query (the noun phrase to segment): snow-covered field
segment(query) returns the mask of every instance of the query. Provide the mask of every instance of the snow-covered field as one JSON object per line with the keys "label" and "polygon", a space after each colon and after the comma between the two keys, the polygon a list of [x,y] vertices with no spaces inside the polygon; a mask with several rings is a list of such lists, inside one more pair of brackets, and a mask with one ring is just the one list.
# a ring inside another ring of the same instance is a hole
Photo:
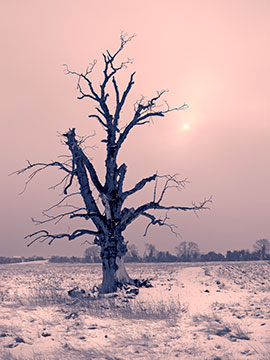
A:
{"label": "snow-covered field", "polygon": [[51,264],[44,262],[35,263],[0,265],[0,359],[18,360],[71,359],[102,359],[107,360],[146,359],[239,360],[243,359],[258,360],[270,360],[270,263],[264,262],[188,264],[128,264],[127,269],[133,278],[152,278],[153,288],[142,288],[137,296],[122,291],[116,296],[106,296],[101,299],[72,298],[67,295],[67,291],[77,286],[88,291],[95,284],[99,284],[101,273],[101,266],[92,264]]}

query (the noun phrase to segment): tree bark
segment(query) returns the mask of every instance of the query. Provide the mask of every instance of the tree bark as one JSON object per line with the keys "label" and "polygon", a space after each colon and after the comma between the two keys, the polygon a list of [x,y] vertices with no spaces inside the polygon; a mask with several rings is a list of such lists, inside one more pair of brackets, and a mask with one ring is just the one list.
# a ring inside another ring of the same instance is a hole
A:
{"label": "tree bark", "polygon": [[104,294],[109,293],[116,292],[118,288],[120,288],[124,285],[131,284],[135,282],[131,279],[126,270],[123,257],[122,258],[118,257],[114,258],[112,257],[109,259],[103,259],[102,264],[103,273],[103,277],[101,286],[100,293]]}
{"label": "tree bark", "polygon": [[[130,277],[127,272],[124,262],[124,258],[126,251],[117,251],[116,246],[113,250],[111,246],[109,250],[108,247],[102,249],[101,252],[102,263],[103,277],[101,286],[100,293],[111,293],[116,291],[124,285],[135,283]],[[114,245],[119,246],[119,242]]]}

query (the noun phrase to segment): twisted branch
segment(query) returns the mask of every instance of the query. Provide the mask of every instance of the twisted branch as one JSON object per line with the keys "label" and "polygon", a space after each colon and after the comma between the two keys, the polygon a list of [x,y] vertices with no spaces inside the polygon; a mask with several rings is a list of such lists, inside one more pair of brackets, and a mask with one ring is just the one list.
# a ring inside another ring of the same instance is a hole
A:
{"label": "twisted branch", "polygon": [[34,238],[31,242],[27,244],[28,247],[32,245],[35,242],[39,240],[41,243],[47,241],[45,240],[49,240],[49,245],[51,245],[55,239],[59,239],[67,237],[69,239],[67,240],[72,240],[78,237],[85,235],[99,236],[101,234],[98,232],[86,229],[77,229],[79,230],[75,230],[72,234],[65,233],[59,234],[50,234],[49,232],[45,230],[41,230],[33,233],[26,236],[25,239]]}
{"label": "twisted branch", "polygon": [[179,107],[171,108],[168,105],[166,101],[164,101],[165,105],[166,105],[166,109],[155,110],[161,106],[156,103],[162,96],[162,95],[168,91],[164,90],[157,92],[157,95],[146,102],[144,102],[144,96],[135,104],[134,109],[135,112],[132,120],[126,125],[124,129],[120,134],[117,143],[117,149],[118,151],[126,139],[131,130],[136,126],[145,124],[151,121],[146,119],[151,119],[154,117],[164,117],[167,113],[186,109],[188,107],[185,103]]}
{"label": "twisted branch", "polygon": [[157,178],[157,174],[155,174],[151,176],[143,179],[138,182],[133,188],[129,190],[124,192],[122,195],[123,200],[124,200],[131,195],[144,188],[145,185],[153,181]]}
{"label": "twisted branch", "polygon": [[[54,225],[55,224],[59,223],[61,220],[67,216],[69,216],[70,219],[75,217],[75,214],[80,211],[83,210],[87,210],[84,208],[78,208],[78,209],[63,213],[53,216],[48,214],[45,210],[44,212],[43,210],[42,215],[48,218],[45,220],[37,220],[33,218],[32,219],[33,222],[37,225],[39,225],[55,221]],[[86,218],[87,216],[89,219],[89,215],[87,213],[85,214],[80,214],[81,218],[82,216]]]}
{"label": "twisted branch", "polygon": [[[141,188],[147,183],[151,181],[156,180],[154,185],[153,200],[138,207],[137,209],[131,208],[130,209],[124,208],[121,213],[121,221],[119,226],[125,229],[128,225],[141,216],[147,217],[151,220],[146,229],[145,235],[146,234],[150,225],[154,225],[165,226],[169,227],[172,232],[176,233],[174,229],[175,225],[167,223],[168,218],[168,212],[172,210],[181,211],[194,211],[195,215],[199,211],[209,209],[207,204],[212,202],[212,198],[205,199],[197,204],[193,202],[191,206],[169,205],[163,205],[162,201],[168,189],[173,188],[180,190],[184,187],[187,181],[186,179],[182,180],[178,180],[176,175],[168,175],[160,176],[156,174],[151,177],[144,179],[135,186],[129,194],[139,191],[137,189]],[[153,215],[148,213],[148,210],[166,210],[166,215],[164,219],[158,219]],[[166,179],[163,187],[159,196],[157,196],[157,179],[162,178]]]}
{"label": "twisted branch", "polygon": [[143,236],[146,236],[149,228],[151,225],[155,225],[164,226],[168,227],[172,233],[176,236],[180,236],[180,234],[174,230],[178,227],[174,224],[170,224],[166,221],[170,219],[166,213],[165,217],[162,219],[158,219],[153,215],[145,212],[141,214],[141,215],[146,217],[150,219],[150,221],[148,225],[147,225]]}
{"label": "twisted branch", "polygon": [[[22,174],[31,169],[35,168],[35,170],[29,174],[28,179],[25,184],[24,189],[19,193],[20,195],[24,193],[28,185],[38,173],[44,170],[49,167],[57,167],[66,172],[70,175],[72,175],[72,171],[67,167],[71,167],[68,164],[57,161],[54,161],[50,163],[36,163],[32,164],[31,162],[27,160],[28,166],[26,167],[11,173],[10,175],[14,175],[14,174],[18,175]],[[62,179],[61,183],[65,180],[66,176]]]}

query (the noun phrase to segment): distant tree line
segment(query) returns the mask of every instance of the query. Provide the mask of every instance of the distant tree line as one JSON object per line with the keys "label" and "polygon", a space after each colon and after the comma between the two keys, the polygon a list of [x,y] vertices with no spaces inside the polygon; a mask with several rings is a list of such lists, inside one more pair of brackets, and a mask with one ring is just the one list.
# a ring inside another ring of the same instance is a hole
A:
{"label": "distant tree line", "polygon": [[56,263],[99,263],[101,262],[100,251],[99,247],[95,245],[85,248],[84,257],[79,257],[71,256],[73,257],[61,256],[52,256],[49,260],[49,262]]}
{"label": "distant tree line", "polygon": [[4,264],[15,263],[29,262],[41,260],[47,260],[43,257],[39,256],[34,256],[26,258],[24,257],[8,257],[0,256],[0,264]]}
{"label": "distant tree line", "polygon": [[[213,251],[204,254],[200,252],[198,244],[194,242],[180,242],[178,246],[175,247],[175,256],[168,251],[160,251],[156,249],[155,245],[147,243],[142,257],[140,256],[136,246],[132,244],[128,246],[128,251],[125,257],[125,262],[199,262],[222,261],[240,261],[263,260],[270,260],[270,243],[268,239],[261,239],[256,241],[253,247],[253,251],[247,250],[234,250],[232,251],[228,250],[225,255],[221,253],[217,253]],[[95,244],[85,249],[84,257],[66,257],[54,256],[49,259],[50,262],[57,263],[73,263],[77,262],[84,263],[97,263],[101,262],[99,253],[99,249]]]}
{"label": "distant tree line", "polygon": [[[228,261],[241,261],[264,260],[270,260],[270,241],[267,239],[258,239],[253,246],[253,251],[247,250],[228,250],[225,255],[214,251],[210,251],[207,253],[201,253],[198,244],[194,242],[180,242],[175,248],[175,256],[168,251],[160,251],[156,249],[155,245],[149,243],[145,244],[145,249],[143,255],[140,257],[137,247],[133,244],[128,245],[128,251],[125,257],[125,262],[195,262]],[[95,245],[91,245],[85,249],[84,257],[66,256],[54,256],[50,257],[49,262],[54,263],[100,263],[101,260],[99,252],[99,247]],[[6,257],[0,256],[0,264],[28,262],[47,259],[39,256],[26,257]]]}
{"label": "distant tree line", "polygon": [[95,259],[91,259],[87,257],[82,257],[70,256],[72,257],[64,256],[53,256],[49,258],[49,262],[54,263],[100,263],[101,261],[100,257],[99,257]]}

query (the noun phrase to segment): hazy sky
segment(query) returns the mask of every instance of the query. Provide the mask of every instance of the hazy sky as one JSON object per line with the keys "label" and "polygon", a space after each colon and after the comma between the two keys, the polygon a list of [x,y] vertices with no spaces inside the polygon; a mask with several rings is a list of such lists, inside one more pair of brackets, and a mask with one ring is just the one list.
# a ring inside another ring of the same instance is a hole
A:
{"label": "hazy sky", "polygon": [[[146,220],[137,221],[125,234],[127,239],[143,250],[145,242],[152,242],[161,250],[168,249],[172,251],[179,241],[196,241],[202,251],[250,248],[256,240],[263,237],[270,238],[270,164],[269,160],[270,148],[270,2],[266,0],[172,0],[127,1],[55,0],[0,0],[1,55],[0,60],[2,137],[1,142],[1,226],[0,255],[25,255],[82,254],[84,249],[79,238],[73,242],[62,240],[50,247],[46,244],[37,244],[27,249],[24,235],[37,230],[30,217],[40,217],[41,211],[59,199],[58,191],[46,190],[60,178],[55,170],[45,172],[35,179],[23,195],[18,196],[26,179],[23,175],[8,177],[9,173],[26,165],[26,161],[49,161],[67,152],[56,135],[76,126],[78,134],[86,135],[96,130],[98,135],[90,140],[89,145],[97,145],[97,149],[88,151],[98,169],[103,167],[103,145],[100,141],[96,124],[88,119],[93,104],[76,99],[76,79],[64,75],[61,64],[66,63],[74,70],[83,71],[89,62],[96,58],[101,65],[101,55],[106,49],[115,50],[119,44],[119,37],[121,30],[138,36],[126,47],[123,57],[133,58],[135,63],[122,73],[122,85],[132,71],[136,71],[135,84],[131,100],[135,100],[143,94],[147,96],[154,95],[156,90],[169,89],[166,98],[173,107],[188,102],[189,110],[169,114],[166,118],[157,119],[152,126],[138,127],[123,150],[121,157],[128,165],[128,184],[136,183],[141,177],[149,176],[158,169],[160,174],[177,173],[191,181],[184,192],[169,195],[169,199],[177,204],[189,204],[213,195],[211,210],[200,213],[198,218],[192,213],[177,213],[171,216],[183,238],[177,239],[166,229],[151,227],[147,238],[143,237]],[[53,230],[68,230],[69,223],[64,223]],[[98,67],[93,79],[98,83],[101,75]],[[184,124],[189,124],[189,129],[184,129]]]}

